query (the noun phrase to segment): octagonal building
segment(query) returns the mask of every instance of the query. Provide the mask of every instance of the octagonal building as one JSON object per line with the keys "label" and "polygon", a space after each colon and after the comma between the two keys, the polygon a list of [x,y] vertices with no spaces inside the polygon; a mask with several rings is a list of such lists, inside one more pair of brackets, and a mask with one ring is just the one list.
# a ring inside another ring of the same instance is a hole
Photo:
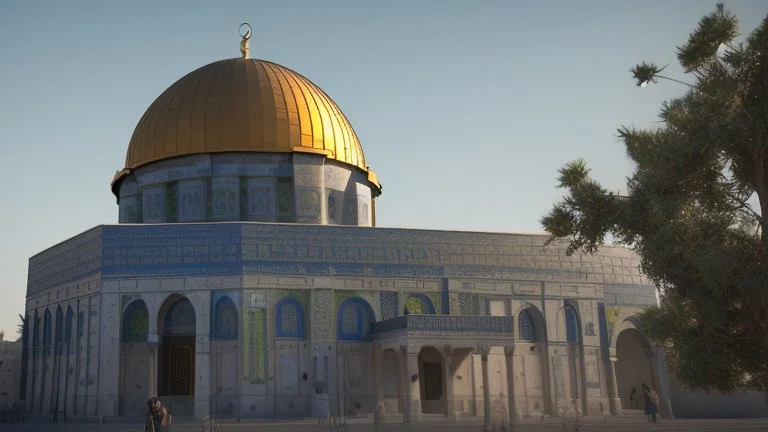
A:
{"label": "octagonal building", "polygon": [[558,415],[573,399],[587,414],[630,411],[629,390],[645,382],[658,390],[667,416],[673,399],[661,350],[641,336],[637,312],[656,301],[654,288],[638,270],[639,258],[627,249],[609,246],[590,256],[566,256],[563,242],[544,246],[548,236],[375,228],[375,200],[382,192],[381,184],[366,160],[360,140],[341,108],[313,82],[291,69],[271,62],[243,57],[210,63],[180,78],[147,107],[129,142],[124,166],[110,184],[119,206],[119,224],[94,227],[30,258],[27,293],[22,396],[28,417],[49,417],[60,412],[70,418],[143,417],[148,397],[158,396],[176,418],[211,415],[221,418],[293,418],[376,415],[377,421],[414,423],[430,416],[490,418],[500,412],[518,417]]}

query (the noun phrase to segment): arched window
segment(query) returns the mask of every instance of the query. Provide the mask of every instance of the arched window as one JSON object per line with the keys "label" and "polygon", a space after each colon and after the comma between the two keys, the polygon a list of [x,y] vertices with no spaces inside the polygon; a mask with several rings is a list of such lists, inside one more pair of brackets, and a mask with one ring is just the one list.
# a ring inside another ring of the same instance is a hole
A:
{"label": "arched window", "polygon": [[566,329],[566,339],[568,343],[579,343],[579,327],[576,312],[572,306],[567,306],[564,311],[565,315]]}
{"label": "arched window", "polygon": [[522,341],[536,342],[536,333],[535,322],[532,315],[530,310],[527,308],[520,312],[518,318],[519,338]]}
{"label": "arched window", "polygon": [[123,313],[122,328],[122,343],[140,343],[147,342],[148,330],[148,311],[144,300],[138,299],[133,301],[128,305]]}
{"label": "arched window", "polygon": [[407,299],[404,311],[405,314],[435,314],[435,308],[432,302],[426,295],[422,294],[410,294]]}
{"label": "arched window", "polygon": [[302,305],[296,298],[290,297],[285,297],[278,302],[275,307],[275,337],[300,338],[305,338],[304,325],[304,315]]}
{"label": "arched window", "polygon": [[238,336],[238,313],[234,303],[228,296],[222,296],[217,300],[214,311],[214,338],[221,340],[237,340]]}
{"label": "arched window", "polygon": [[51,327],[52,323],[51,314],[47,308],[44,314],[43,327],[43,357],[47,357],[50,355],[51,339]]}
{"label": "arched window", "polygon": [[59,307],[58,305],[56,313],[55,333],[54,344],[54,355],[61,355],[63,351],[62,349],[63,327],[63,312],[60,305]]}
{"label": "arched window", "polygon": [[369,304],[364,300],[358,297],[353,297],[344,301],[339,307],[337,314],[337,340],[364,340],[368,338],[370,325],[374,322],[375,317]]}
{"label": "arched window", "polygon": [[66,316],[65,334],[64,341],[67,343],[71,343],[72,334],[73,318],[73,310],[71,306],[68,306]]}

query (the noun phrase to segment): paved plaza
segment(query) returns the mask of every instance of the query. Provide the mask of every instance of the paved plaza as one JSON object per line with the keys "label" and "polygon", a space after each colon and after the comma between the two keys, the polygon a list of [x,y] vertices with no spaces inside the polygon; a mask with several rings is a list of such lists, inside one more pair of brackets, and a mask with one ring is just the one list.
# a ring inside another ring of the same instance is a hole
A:
{"label": "paved plaza", "polygon": [[[768,419],[698,420],[679,419],[662,421],[652,425],[640,419],[616,419],[588,418],[580,432],[617,431],[708,431],[717,432],[768,431]],[[312,422],[261,423],[257,422],[229,423],[225,422],[220,425],[220,432],[227,432],[263,430],[271,432],[291,431],[312,432],[459,432],[467,431],[478,432],[483,430],[482,425],[475,422],[455,423],[439,422],[409,426],[401,424],[391,424],[376,426],[369,424],[348,424],[334,430],[326,424],[319,424]],[[16,424],[4,424],[0,429],[4,432],[113,432],[137,432],[142,430],[139,424],[122,423],[100,424],[50,424],[38,423]],[[563,430],[563,425],[554,420],[543,422],[525,422],[517,425],[514,430],[520,432],[559,432]],[[203,431],[201,424],[193,421],[180,421],[173,427],[172,432],[182,432]]]}

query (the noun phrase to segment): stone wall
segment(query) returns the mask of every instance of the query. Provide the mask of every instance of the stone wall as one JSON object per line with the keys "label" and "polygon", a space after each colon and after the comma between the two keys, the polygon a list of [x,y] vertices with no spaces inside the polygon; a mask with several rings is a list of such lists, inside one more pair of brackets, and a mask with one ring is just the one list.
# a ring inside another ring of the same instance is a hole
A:
{"label": "stone wall", "polygon": [[19,402],[19,398],[22,372],[22,346],[21,341],[10,341],[4,340],[3,335],[0,331],[0,411],[5,410],[9,410],[15,404]]}

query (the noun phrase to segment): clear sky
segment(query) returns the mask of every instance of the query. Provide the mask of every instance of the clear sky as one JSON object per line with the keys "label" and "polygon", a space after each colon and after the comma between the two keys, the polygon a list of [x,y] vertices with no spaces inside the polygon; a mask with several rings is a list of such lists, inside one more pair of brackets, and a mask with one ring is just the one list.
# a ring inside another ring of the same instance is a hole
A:
{"label": "clear sky", "polygon": [[[671,65],[670,76],[682,77],[674,53],[703,15],[713,10],[716,1],[692,0],[599,1],[425,0],[362,1],[358,0],[185,1],[65,1],[1,0],[0,5],[0,243],[0,329],[14,339],[18,313],[23,312],[29,256],[96,225],[117,223],[118,208],[108,186],[115,172],[123,167],[126,148],[136,123],[152,101],[178,78],[210,61],[239,56],[238,24],[247,20],[254,27],[250,56],[277,62],[303,74],[326,91],[344,111],[359,136],[368,162],[383,183],[383,194],[377,202],[377,222],[379,226],[510,232],[541,232],[539,220],[562,195],[555,187],[556,170],[571,159],[585,157],[599,181],[617,190],[633,169],[615,135],[619,125],[654,127],[661,101],[683,93],[684,87],[669,82],[643,89],[636,88],[627,69],[643,59]],[[743,34],[753,30],[768,11],[766,0],[725,1],[739,17]]]}

